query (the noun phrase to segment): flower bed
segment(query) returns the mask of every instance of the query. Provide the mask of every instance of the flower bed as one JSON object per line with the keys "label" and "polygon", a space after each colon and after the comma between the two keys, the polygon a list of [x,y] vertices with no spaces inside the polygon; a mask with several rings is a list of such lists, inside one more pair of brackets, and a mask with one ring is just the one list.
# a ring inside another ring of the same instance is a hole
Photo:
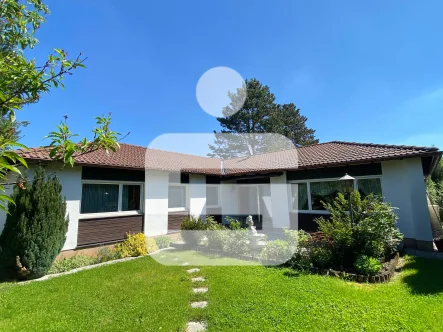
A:
{"label": "flower bed", "polygon": [[389,281],[392,277],[394,275],[399,258],[399,254],[397,252],[392,258],[392,259],[384,263],[382,270],[378,274],[374,276],[362,275],[357,273],[346,271],[339,271],[332,269],[321,269],[313,268],[312,272],[322,275],[326,275],[341,278],[347,280],[354,281],[362,283],[366,282],[373,283],[381,283]]}

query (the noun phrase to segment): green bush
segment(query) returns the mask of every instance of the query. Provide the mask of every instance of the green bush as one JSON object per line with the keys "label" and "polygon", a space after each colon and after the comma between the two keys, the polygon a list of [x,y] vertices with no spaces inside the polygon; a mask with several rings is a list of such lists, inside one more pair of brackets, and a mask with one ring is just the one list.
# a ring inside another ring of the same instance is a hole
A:
{"label": "green bush", "polygon": [[382,202],[377,196],[369,195],[362,200],[358,191],[354,191],[351,195],[353,221],[348,212],[349,208],[349,204],[342,194],[339,194],[332,203],[324,204],[325,208],[331,213],[331,220],[326,220],[323,218],[316,219],[320,230],[325,236],[324,242],[325,246],[330,246],[334,265],[341,267],[351,267],[359,255],[364,255],[381,259],[386,259],[396,251],[398,245],[402,238],[402,235],[396,226],[397,216],[393,208],[390,204]]}
{"label": "green bush", "polygon": [[197,246],[204,235],[204,231],[215,229],[217,224],[216,220],[211,216],[206,216],[206,218],[197,218],[193,216],[187,216],[182,222],[180,227],[181,231],[181,235],[184,242],[188,244],[193,246]]}
{"label": "green bush", "polygon": [[54,262],[48,273],[51,274],[59,273],[68,271],[85,266],[92,265],[97,263],[97,259],[92,257],[79,255],[77,255],[70,258],[65,258],[57,260]]}
{"label": "green bush", "polygon": [[226,227],[220,224],[218,224],[213,226],[211,230],[206,231],[205,233],[207,240],[207,245],[209,249],[217,250],[221,251],[225,249],[228,245],[229,230],[226,229]]}
{"label": "green bush", "polygon": [[227,216],[225,219],[228,223],[230,229],[233,230],[238,230],[242,229],[241,224],[241,222],[231,217]]}
{"label": "green bush", "polygon": [[34,181],[23,180],[22,184],[15,186],[12,197],[13,203],[9,203],[5,226],[0,237],[0,263],[12,278],[33,279],[46,275],[51,267],[56,257],[60,252],[65,242],[69,220],[66,214],[66,203],[61,194],[62,188],[56,176],[46,179],[44,168],[38,167],[34,174]]}
{"label": "green bush", "polygon": [[128,233],[127,237],[124,241],[120,243],[115,246],[115,250],[116,254],[119,258],[134,257],[147,255],[148,252],[146,239],[143,233],[132,234]]}
{"label": "green bush", "polygon": [[96,256],[97,263],[101,263],[118,259],[120,258],[118,253],[117,253],[115,249],[108,247],[101,247],[97,252],[97,258]]}
{"label": "green bush", "polygon": [[310,255],[310,259],[312,263],[313,266],[319,268],[323,269],[332,267],[333,261],[333,256],[331,248],[321,245],[315,245],[311,247]]}
{"label": "green bush", "polygon": [[261,260],[276,261],[284,263],[291,259],[293,255],[293,251],[290,247],[289,243],[285,240],[277,239],[279,240],[270,241],[266,244],[260,255]]}
{"label": "green bush", "polygon": [[372,276],[377,274],[377,273],[381,271],[382,265],[379,261],[378,259],[364,255],[359,255],[354,265],[354,266],[357,272],[361,274],[366,275]]}
{"label": "green bush", "polygon": [[172,241],[172,239],[170,237],[166,236],[155,237],[155,241],[159,249],[168,248],[170,245]]}

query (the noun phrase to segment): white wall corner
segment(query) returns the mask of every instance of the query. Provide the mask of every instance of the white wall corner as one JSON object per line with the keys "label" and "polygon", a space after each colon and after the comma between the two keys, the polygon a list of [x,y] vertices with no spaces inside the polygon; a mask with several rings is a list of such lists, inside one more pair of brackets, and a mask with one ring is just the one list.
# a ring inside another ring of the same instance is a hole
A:
{"label": "white wall corner", "polygon": [[280,176],[270,178],[271,203],[272,203],[272,217],[273,227],[276,228],[290,227],[289,201],[288,188],[289,184],[287,182],[286,171],[284,174]]}
{"label": "white wall corner", "polygon": [[189,186],[189,205],[190,215],[191,215],[197,218],[201,217],[205,219],[206,213],[206,175],[193,175],[191,174],[189,178],[190,185]]}
{"label": "white wall corner", "polygon": [[168,233],[168,197],[169,177],[169,173],[160,171],[150,170],[145,170],[145,185],[144,189],[145,195],[144,230],[145,235],[150,236],[163,235]]}
{"label": "white wall corner", "polygon": [[382,162],[382,188],[385,201],[391,203],[394,207],[398,208],[397,213],[399,218],[398,223],[399,228],[406,238],[428,241],[432,241],[432,235],[430,223],[430,217],[427,204],[426,195],[426,191],[421,161],[420,157],[411,159],[397,160]]}
{"label": "white wall corner", "polygon": [[413,222],[415,233],[415,237],[417,240],[428,241],[433,241],[432,231],[429,211],[427,202],[426,189],[422,165],[421,158],[416,158],[412,159],[406,159],[405,162],[407,166],[408,173],[411,191],[410,191],[413,216]]}

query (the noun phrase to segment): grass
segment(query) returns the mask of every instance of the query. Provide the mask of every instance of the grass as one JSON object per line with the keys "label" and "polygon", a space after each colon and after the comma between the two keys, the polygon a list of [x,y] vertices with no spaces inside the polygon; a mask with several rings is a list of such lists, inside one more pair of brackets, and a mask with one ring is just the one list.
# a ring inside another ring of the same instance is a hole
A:
{"label": "grass", "polygon": [[186,324],[189,314],[188,310],[191,288],[189,277],[182,267],[169,267],[158,264],[148,256],[136,260],[98,268],[41,282],[32,283],[27,285],[15,285],[7,284],[0,288],[0,331],[77,331],[81,330],[94,331],[159,331],[173,331],[182,330]]}
{"label": "grass", "polygon": [[[187,267],[161,265],[151,258],[147,257],[136,260],[100,268],[54,279],[22,286],[7,284],[0,286],[0,330],[10,331],[21,330],[37,331],[41,330],[68,331],[74,330],[177,331],[183,330],[189,318],[207,320],[210,331],[300,331],[304,330],[339,331],[401,331],[443,331],[443,261],[407,258],[402,272],[390,283],[377,285],[352,283],[329,277],[299,274],[291,270],[258,266],[201,266],[198,275],[207,278],[197,287],[209,287],[209,293],[192,295],[190,277],[186,272]],[[212,263],[215,257],[225,265],[237,262],[231,258],[221,258],[188,251],[184,252],[162,252],[155,259],[162,257],[164,263],[174,264],[189,261],[205,264]],[[189,301],[208,300],[210,305],[204,309],[190,309]]]}

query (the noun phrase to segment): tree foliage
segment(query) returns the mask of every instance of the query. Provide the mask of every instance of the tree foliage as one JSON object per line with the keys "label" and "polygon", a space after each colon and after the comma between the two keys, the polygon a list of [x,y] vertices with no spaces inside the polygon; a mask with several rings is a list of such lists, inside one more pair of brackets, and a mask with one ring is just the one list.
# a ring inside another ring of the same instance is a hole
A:
{"label": "tree foliage", "polygon": [[45,171],[39,166],[33,175],[36,180],[31,183],[25,178],[21,186],[15,186],[12,201],[8,206],[8,213],[4,229],[0,237],[0,263],[9,273],[13,277],[32,279],[40,277],[47,273],[64,244],[69,220],[66,214],[66,203],[61,194],[62,188],[56,176],[45,180]]}
{"label": "tree foliage", "polygon": [[[208,156],[224,158],[229,158],[279,150],[299,146],[319,143],[315,136],[315,130],[311,129],[306,126],[307,119],[293,103],[285,104],[279,104],[275,102],[275,96],[271,92],[268,86],[264,85],[255,78],[245,81],[245,86],[234,93],[229,92],[230,104],[223,109],[223,117],[217,118],[222,128],[220,132],[215,132],[215,143],[208,146],[212,152]],[[267,135],[271,133],[280,135]]]}
{"label": "tree foliage", "polygon": [[[83,68],[85,59],[81,53],[71,59],[67,51],[55,48],[44,63],[37,64],[35,59],[29,59],[25,53],[36,45],[38,41],[35,36],[36,31],[44,21],[49,12],[48,7],[40,0],[0,0],[0,108],[1,128],[9,129],[0,133],[0,193],[4,191],[4,186],[8,173],[12,172],[20,175],[19,165],[27,166],[24,160],[13,150],[26,147],[18,143],[19,137],[15,131],[20,124],[16,122],[16,112],[20,110],[26,105],[38,102],[43,94],[49,93],[52,88],[64,87],[63,82],[64,78],[78,68]],[[110,129],[110,116],[97,117],[97,127],[93,130],[94,140],[82,140],[78,143],[73,142],[72,138],[76,136],[70,132],[65,121],[53,132],[48,135],[51,157],[57,160],[62,160],[67,164],[73,164],[75,155],[87,153],[96,149],[115,150],[118,146],[116,138],[118,134]],[[0,208],[5,209],[2,203],[7,199],[5,195],[0,195]]]}

